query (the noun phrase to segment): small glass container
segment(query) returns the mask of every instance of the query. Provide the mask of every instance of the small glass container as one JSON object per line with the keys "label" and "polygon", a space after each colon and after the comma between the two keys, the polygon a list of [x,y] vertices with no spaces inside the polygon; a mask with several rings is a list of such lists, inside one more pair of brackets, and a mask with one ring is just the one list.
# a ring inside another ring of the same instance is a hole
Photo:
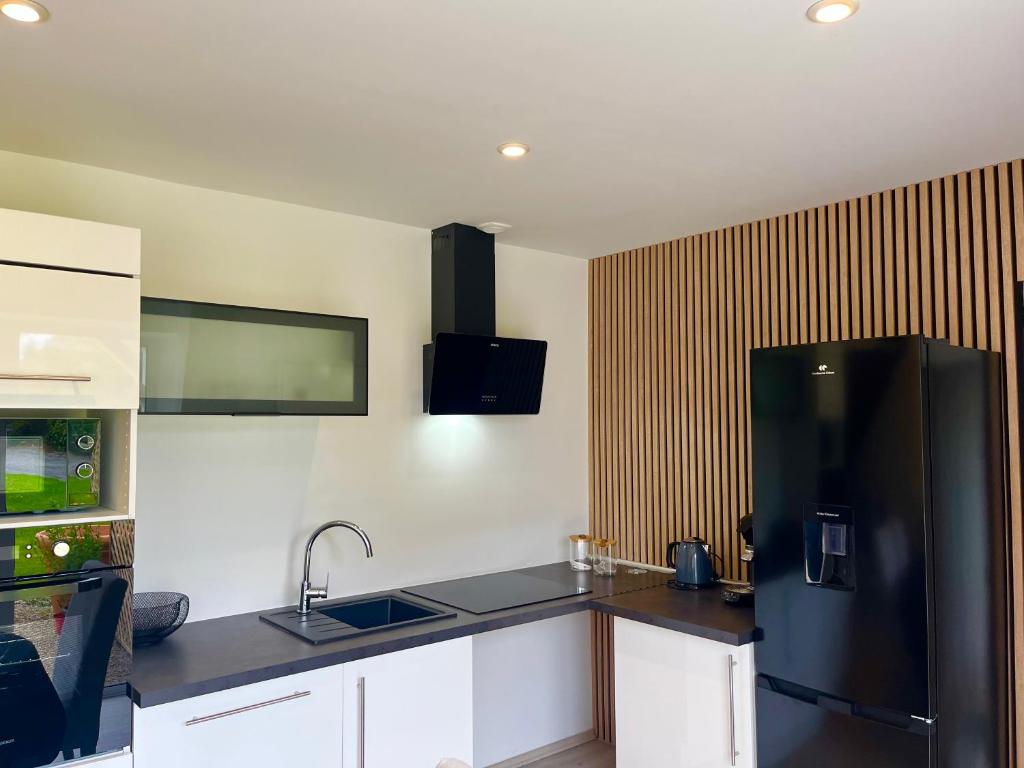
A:
{"label": "small glass container", "polygon": [[617,541],[612,538],[594,540],[594,570],[596,574],[606,576],[615,576],[617,568]]}
{"label": "small glass container", "polygon": [[591,562],[591,536],[584,534],[569,535],[569,560],[572,569],[580,571],[588,571],[592,569]]}

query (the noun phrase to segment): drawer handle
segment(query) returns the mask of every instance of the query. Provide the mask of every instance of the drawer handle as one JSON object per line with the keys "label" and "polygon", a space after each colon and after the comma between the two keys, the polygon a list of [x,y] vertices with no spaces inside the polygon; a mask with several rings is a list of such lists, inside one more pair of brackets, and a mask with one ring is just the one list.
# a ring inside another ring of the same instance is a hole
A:
{"label": "drawer handle", "polygon": [[736,664],[734,657],[730,654],[727,659],[728,667],[729,707],[730,749],[730,765],[735,766],[737,757],[739,753],[736,748],[736,725],[735,708],[734,685],[734,668]]}
{"label": "drawer handle", "polygon": [[92,382],[92,376],[68,375],[30,374],[18,374],[0,373],[0,380],[48,381],[75,382]]}
{"label": "drawer handle", "polygon": [[311,695],[311,691],[302,691],[278,698],[242,707],[213,714],[201,717],[195,717],[185,722],[185,726],[192,726],[223,718],[248,712],[270,706],[306,697]]}
{"label": "drawer handle", "polygon": [[365,677],[359,677],[357,681],[358,697],[358,748],[357,761],[358,768],[365,768],[366,746],[365,705],[366,683]]}

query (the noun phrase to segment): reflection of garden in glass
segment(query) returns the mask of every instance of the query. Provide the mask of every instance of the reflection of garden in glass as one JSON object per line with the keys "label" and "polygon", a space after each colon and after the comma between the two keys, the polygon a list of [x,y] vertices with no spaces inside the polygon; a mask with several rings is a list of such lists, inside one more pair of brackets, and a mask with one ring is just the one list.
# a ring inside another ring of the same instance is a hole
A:
{"label": "reflection of garden in glass", "polygon": [[[67,504],[68,481],[63,479],[20,474],[7,474],[5,478],[5,489],[7,509],[8,513],[29,512],[37,512],[63,509]],[[85,486],[88,490],[88,480]]]}
{"label": "reflection of garden in glass", "polygon": [[[95,534],[95,526],[85,525],[43,527],[41,528],[20,528],[15,530],[15,577],[43,575],[49,573],[79,570],[88,560],[103,560],[105,541]],[[51,545],[58,541],[67,541],[71,546],[67,556],[59,559],[45,543]],[[40,532],[44,533],[43,541],[36,535]]]}
{"label": "reflection of garden in glass", "polygon": [[8,513],[59,511],[67,508],[70,500],[74,500],[76,507],[95,506],[98,502],[91,480],[74,477],[68,479],[18,474],[7,474],[5,478],[6,509]]}

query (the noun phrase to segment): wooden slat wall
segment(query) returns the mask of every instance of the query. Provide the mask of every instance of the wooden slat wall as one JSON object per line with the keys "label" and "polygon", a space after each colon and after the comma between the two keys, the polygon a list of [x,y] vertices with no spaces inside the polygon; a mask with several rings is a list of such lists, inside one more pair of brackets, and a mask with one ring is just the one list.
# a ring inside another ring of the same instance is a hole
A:
{"label": "wooden slat wall", "polygon": [[[1006,440],[1012,613],[1016,668],[1024,664],[1024,586],[1022,532],[1021,457],[1014,296],[1018,281],[1024,279],[1024,170],[1019,160],[795,213],[607,256],[590,262],[590,519],[593,534],[618,538],[621,558],[663,566],[667,543],[691,534],[705,538],[724,559],[726,577],[741,578],[736,523],[751,507],[747,352],[761,346],[916,333],[1001,352],[1006,365]],[[610,619],[597,615],[593,620],[595,650],[595,728],[600,739],[614,738]],[[1018,742],[1024,737],[1024,676],[1016,676],[1014,696]]]}

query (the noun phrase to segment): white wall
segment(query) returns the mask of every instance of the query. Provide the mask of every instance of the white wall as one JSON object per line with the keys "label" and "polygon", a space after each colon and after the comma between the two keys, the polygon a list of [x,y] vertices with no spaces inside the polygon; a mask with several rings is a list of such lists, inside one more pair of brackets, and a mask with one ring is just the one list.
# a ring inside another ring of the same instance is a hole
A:
{"label": "white wall", "polygon": [[581,612],[525,625],[498,630],[474,636],[473,651],[474,765],[483,768],[524,754],[556,742],[591,731],[593,724],[591,670],[591,633],[589,612]]}
{"label": "white wall", "polygon": [[191,595],[193,620],[294,602],[304,538],[317,523],[340,516],[362,524],[373,539],[377,557],[367,562],[356,538],[344,530],[325,534],[313,559],[318,580],[329,566],[333,596],[564,559],[566,534],[586,529],[586,262],[516,247],[497,247],[497,332],[550,341],[542,411],[539,417],[426,417],[421,412],[421,345],[429,339],[429,236],[426,230],[0,151],[0,206],[141,227],[143,234],[143,291],[145,295],[363,316],[370,318],[369,417],[263,418],[140,416],[136,573],[138,590],[179,590]]}

